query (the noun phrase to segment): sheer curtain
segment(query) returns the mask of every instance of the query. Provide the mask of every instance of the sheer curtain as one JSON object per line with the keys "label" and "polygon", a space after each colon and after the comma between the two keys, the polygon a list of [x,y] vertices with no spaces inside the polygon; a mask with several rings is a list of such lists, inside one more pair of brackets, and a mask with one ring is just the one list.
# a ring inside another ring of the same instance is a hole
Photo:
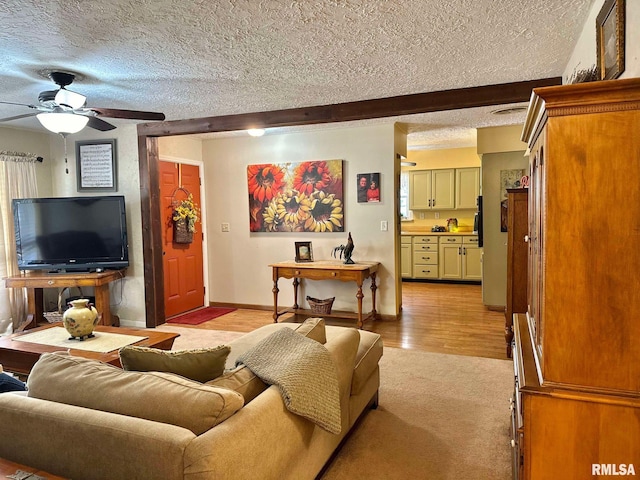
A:
{"label": "sheer curtain", "polygon": [[[11,200],[15,198],[22,198],[37,197],[36,168],[35,163],[38,157],[34,154],[16,152],[0,151],[0,279],[13,275],[18,274],[11,204]],[[0,286],[0,335],[11,334],[26,318],[27,311],[26,294],[23,288],[5,288],[3,280]]]}

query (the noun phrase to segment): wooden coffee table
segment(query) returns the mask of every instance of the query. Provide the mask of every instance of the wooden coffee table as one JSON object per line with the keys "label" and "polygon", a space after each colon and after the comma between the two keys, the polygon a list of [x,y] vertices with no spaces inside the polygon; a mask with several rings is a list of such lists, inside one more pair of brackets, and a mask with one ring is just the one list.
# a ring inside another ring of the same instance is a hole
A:
{"label": "wooden coffee table", "polygon": [[[55,475],[50,474],[41,470],[16,463],[0,458],[0,478],[4,478],[9,475],[13,475],[19,470],[33,474],[44,478],[48,480],[64,480],[64,477],[60,477]],[[28,480],[32,477],[28,477]]]}
{"label": "wooden coffee table", "polygon": [[[65,348],[20,341],[13,341],[12,339],[19,336],[58,326],[62,327],[62,322],[50,324],[0,338],[0,363],[6,371],[22,374],[29,374],[33,366],[42,354],[68,350]],[[153,330],[103,326],[97,325],[94,331],[127,335],[146,336],[147,338],[132,345],[151,347],[166,350],[170,350],[179,334],[171,332],[162,332]],[[99,360],[116,366],[121,367],[118,350],[106,353],[101,353],[75,349],[68,349],[72,355]]]}

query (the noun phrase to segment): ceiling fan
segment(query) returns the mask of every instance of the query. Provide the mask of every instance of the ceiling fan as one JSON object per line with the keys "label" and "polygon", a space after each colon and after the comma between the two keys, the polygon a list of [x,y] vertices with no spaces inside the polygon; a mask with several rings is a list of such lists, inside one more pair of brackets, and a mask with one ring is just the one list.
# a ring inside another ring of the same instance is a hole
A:
{"label": "ceiling fan", "polygon": [[50,90],[41,92],[38,97],[38,104],[28,104],[0,101],[1,104],[20,105],[36,110],[35,112],[0,119],[0,122],[4,122],[35,116],[45,128],[55,133],[65,134],[76,133],[86,126],[101,131],[109,131],[117,127],[98,117],[143,120],[164,120],[166,116],[162,113],[105,108],[86,107],[86,96],[66,89],[75,79],[75,75],[71,73],[58,71],[52,71],[48,75],[53,82],[60,87],[56,90]]}

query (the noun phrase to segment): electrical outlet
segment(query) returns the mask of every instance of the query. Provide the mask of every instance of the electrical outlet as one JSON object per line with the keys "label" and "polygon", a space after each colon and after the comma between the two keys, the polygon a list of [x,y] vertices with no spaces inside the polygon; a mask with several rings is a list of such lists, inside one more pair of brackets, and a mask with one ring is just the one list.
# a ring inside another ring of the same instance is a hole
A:
{"label": "electrical outlet", "polygon": [[381,231],[388,231],[388,222],[384,220],[382,221],[381,222],[381,226],[380,224]]}
{"label": "electrical outlet", "polygon": [[230,232],[230,224],[228,223],[221,223],[221,231],[224,232]]}
{"label": "electrical outlet", "polygon": [[435,212],[434,214],[434,218],[437,219],[441,218],[440,217],[440,213],[439,212]]}
{"label": "electrical outlet", "polygon": [[420,219],[424,219],[425,217],[425,216],[424,212],[421,212],[420,215]]}

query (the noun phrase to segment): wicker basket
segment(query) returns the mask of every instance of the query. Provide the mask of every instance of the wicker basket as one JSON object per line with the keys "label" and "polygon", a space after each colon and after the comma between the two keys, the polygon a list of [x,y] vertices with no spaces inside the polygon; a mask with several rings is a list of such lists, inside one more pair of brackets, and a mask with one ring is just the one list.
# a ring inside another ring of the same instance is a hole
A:
{"label": "wicker basket", "polygon": [[58,308],[56,311],[47,312],[43,312],[43,315],[49,324],[50,323],[62,322],[64,312],[67,308],[68,301],[72,298],[70,296],[63,305],[63,294],[71,288],[75,288],[80,292],[80,297],[76,298],[83,298],[84,296],[83,292],[81,287],[66,287],[59,290],[58,295],[58,300],[57,304]]}
{"label": "wicker basket", "polygon": [[326,299],[318,299],[307,296],[306,298],[310,306],[311,311],[315,314],[330,314],[335,297],[330,298]]}
{"label": "wicker basket", "polygon": [[181,218],[177,220],[174,220],[173,225],[174,229],[173,242],[180,244],[189,244],[193,242],[193,232],[188,232],[187,219],[185,218]]}

